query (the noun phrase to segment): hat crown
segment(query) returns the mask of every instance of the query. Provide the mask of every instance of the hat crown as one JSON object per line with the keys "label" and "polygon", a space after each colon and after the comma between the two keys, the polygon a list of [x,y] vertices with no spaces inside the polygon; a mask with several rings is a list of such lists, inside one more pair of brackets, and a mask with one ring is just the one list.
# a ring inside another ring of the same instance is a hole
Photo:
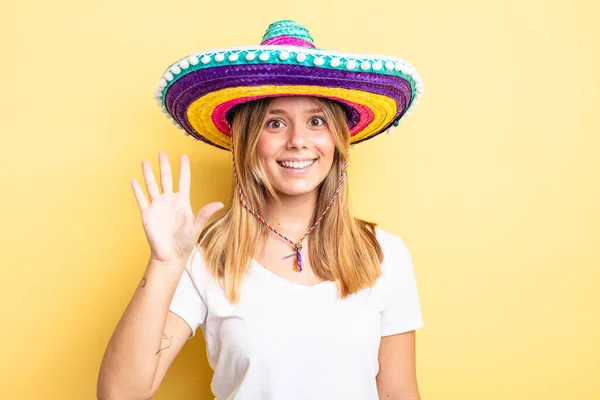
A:
{"label": "hat crown", "polygon": [[313,40],[307,28],[300,24],[288,19],[283,19],[270,24],[265,33],[262,39],[261,45],[288,45],[300,47],[315,48]]}

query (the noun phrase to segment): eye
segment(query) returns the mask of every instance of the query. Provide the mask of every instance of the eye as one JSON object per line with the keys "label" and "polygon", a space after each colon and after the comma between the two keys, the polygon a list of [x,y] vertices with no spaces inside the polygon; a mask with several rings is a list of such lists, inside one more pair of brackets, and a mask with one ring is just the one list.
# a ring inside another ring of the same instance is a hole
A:
{"label": "eye", "polygon": [[325,124],[325,120],[321,117],[312,117],[310,120],[310,125],[315,127],[324,125]]}
{"label": "eye", "polygon": [[282,127],[283,125],[282,121],[277,119],[273,119],[269,121],[266,124],[268,128],[273,129],[278,129]]}

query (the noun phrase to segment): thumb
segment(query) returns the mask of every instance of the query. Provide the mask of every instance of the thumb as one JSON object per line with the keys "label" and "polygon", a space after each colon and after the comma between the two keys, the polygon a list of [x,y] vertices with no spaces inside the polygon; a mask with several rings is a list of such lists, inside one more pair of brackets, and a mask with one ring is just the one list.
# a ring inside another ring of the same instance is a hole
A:
{"label": "thumb", "polygon": [[208,204],[201,208],[197,215],[194,218],[194,227],[196,232],[200,233],[203,229],[209,219],[215,212],[224,207],[224,204],[220,202],[214,202]]}

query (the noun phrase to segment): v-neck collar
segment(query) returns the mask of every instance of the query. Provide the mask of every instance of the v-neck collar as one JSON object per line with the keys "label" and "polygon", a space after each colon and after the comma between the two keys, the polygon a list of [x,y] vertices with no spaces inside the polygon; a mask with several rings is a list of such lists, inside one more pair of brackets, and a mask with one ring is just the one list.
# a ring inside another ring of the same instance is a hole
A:
{"label": "v-neck collar", "polygon": [[271,278],[272,280],[280,282],[281,284],[288,285],[295,288],[303,290],[308,290],[315,289],[321,287],[325,287],[330,286],[327,284],[335,284],[335,282],[326,280],[312,285],[306,285],[294,282],[293,282],[274,273],[263,266],[255,259],[253,257],[252,259],[251,265],[253,270],[257,270]]}

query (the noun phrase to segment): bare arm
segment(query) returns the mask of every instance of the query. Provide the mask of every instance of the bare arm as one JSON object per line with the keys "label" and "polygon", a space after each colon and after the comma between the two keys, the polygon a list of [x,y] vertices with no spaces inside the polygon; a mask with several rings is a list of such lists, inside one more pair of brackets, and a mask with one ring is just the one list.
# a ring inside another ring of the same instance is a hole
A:
{"label": "bare arm", "polygon": [[141,213],[143,227],[151,249],[150,259],[142,279],[115,330],[109,342],[100,368],[97,389],[98,398],[102,400],[125,399],[129,400],[148,399],[153,396],[171,364],[191,334],[191,328],[179,317],[169,311],[169,307],[193,249],[206,222],[217,209],[223,207],[223,203],[211,203],[202,208],[196,216],[192,212],[190,198],[190,169],[187,155],[182,155],[179,185],[179,190],[174,193],[170,163],[166,152],[159,152],[160,172],[163,193],[159,193],[159,187],[148,160],[141,161],[149,199],[135,178],[130,182]]}
{"label": "bare arm", "polygon": [[168,311],[169,306],[186,262],[162,264],[150,260],[142,279],[115,330],[108,345],[100,368],[97,391],[99,399],[149,399],[157,390],[168,369],[185,343],[191,332],[191,328],[176,315]]}
{"label": "bare arm", "polygon": [[379,352],[379,372],[376,380],[380,400],[420,400],[420,397],[417,384],[415,354],[415,330],[407,332],[382,337]]}

